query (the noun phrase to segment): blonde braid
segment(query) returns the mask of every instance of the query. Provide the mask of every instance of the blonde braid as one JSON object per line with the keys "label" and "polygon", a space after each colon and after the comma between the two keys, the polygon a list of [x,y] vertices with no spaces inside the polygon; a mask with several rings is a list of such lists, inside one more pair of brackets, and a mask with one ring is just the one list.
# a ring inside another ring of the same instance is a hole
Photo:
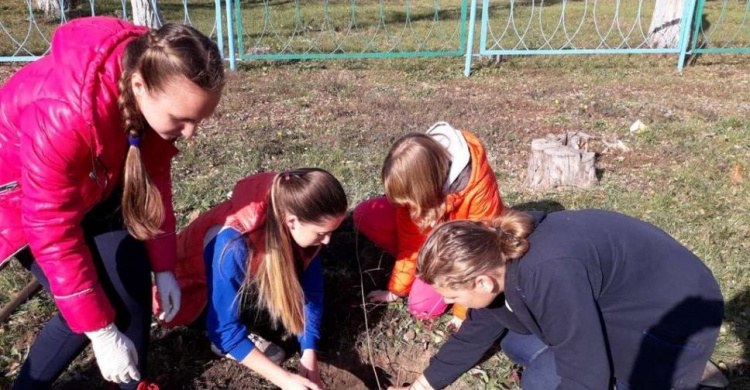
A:
{"label": "blonde braid", "polygon": [[120,94],[118,102],[124,124],[124,129],[128,137],[130,144],[127,154],[124,170],[123,183],[122,209],[125,225],[132,236],[140,240],[146,240],[161,234],[160,228],[164,219],[165,211],[160,192],[147,175],[142,159],[139,144],[145,130],[144,121],[137,111],[130,80],[133,72],[124,71],[120,79],[118,86]]}

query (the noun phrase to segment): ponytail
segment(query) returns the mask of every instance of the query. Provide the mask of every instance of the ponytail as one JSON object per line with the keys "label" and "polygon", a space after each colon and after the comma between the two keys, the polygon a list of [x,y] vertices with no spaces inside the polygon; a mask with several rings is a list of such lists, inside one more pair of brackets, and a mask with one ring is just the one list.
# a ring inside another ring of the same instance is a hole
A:
{"label": "ponytail", "polygon": [[464,220],[451,221],[443,224],[432,232],[419,252],[418,265],[421,279],[427,284],[452,288],[467,287],[472,284],[476,276],[490,272],[504,266],[508,261],[521,258],[529,249],[528,237],[533,230],[533,220],[528,214],[513,210],[491,221],[484,222]]}
{"label": "ponytail", "polygon": [[506,214],[492,221],[492,225],[495,230],[504,262],[508,260],[521,258],[528,250],[529,246],[527,238],[529,234],[533,231],[533,221],[529,214],[522,212],[511,210]]}
{"label": "ponytail", "polygon": [[140,240],[145,240],[156,236],[161,233],[160,228],[164,219],[165,209],[158,189],[148,176],[141,157],[140,144],[144,130],[143,120],[135,111],[135,101],[130,83],[130,74],[124,72],[119,82],[120,95],[118,102],[128,137],[129,146],[125,162],[123,184],[122,211],[125,225],[132,236]]}
{"label": "ponytail", "polygon": [[303,334],[305,321],[304,314],[304,294],[296,270],[291,240],[284,224],[284,213],[279,210],[277,199],[282,175],[277,175],[273,181],[269,197],[270,204],[267,209],[265,236],[265,253],[259,267],[257,276],[258,298],[270,313],[271,318],[282,323],[287,330],[294,334],[299,335]]}
{"label": "ponytail", "polygon": [[285,221],[287,216],[295,215],[301,223],[318,223],[328,218],[335,218],[345,214],[348,206],[345,192],[339,181],[325,170],[313,168],[304,168],[277,174],[273,179],[267,201],[265,228],[265,249],[256,253],[260,264],[254,277],[249,269],[240,291],[250,291],[250,285],[254,284],[257,290],[257,298],[261,306],[265,307],[270,314],[274,324],[280,323],[290,332],[297,335],[303,335],[305,325],[304,304],[305,300],[294,252],[294,243]]}

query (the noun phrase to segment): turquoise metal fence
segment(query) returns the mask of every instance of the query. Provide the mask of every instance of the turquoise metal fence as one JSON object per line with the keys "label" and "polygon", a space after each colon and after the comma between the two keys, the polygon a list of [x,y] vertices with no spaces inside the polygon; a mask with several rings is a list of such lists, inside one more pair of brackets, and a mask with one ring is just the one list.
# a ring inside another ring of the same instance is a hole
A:
{"label": "turquoise metal fence", "polygon": [[[536,0],[483,0],[479,48],[479,55],[565,55],[588,54],[677,54],[684,58],[690,23],[695,7],[695,0],[686,0],[679,21],[679,40],[671,47],[656,47],[650,42],[652,35],[649,30],[653,10],[658,0],[621,1],[591,0],[574,1]],[[470,70],[467,62],[466,74]]]}
{"label": "turquoise metal fence", "polygon": [[[131,20],[130,0],[52,0],[58,2],[60,11],[47,15],[36,9],[34,0],[8,0],[0,2],[0,62],[22,62],[33,61],[48,51],[52,33],[56,27],[74,18],[85,16],[113,16]],[[190,24],[218,41],[223,54],[224,42],[221,13],[221,0],[159,0],[158,4],[165,21]]]}
{"label": "turquoise metal fence", "polygon": [[311,1],[261,0],[257,1],[235,1],[233,11],[240,60],[265,59],[383,58],[430,56],[461,56],[465,53],[467,0],[407,0],[403,3],[389,0],[317,0]]}
{"label": "turquoise metal fence", "polygon": [[750,53],[750,0],[744,2],[735,0],[708,1],[704,0],[698,0],[696,15],[693,24],[693,35],[690,50],[690,54],[715,53]]}
{"label": "turquoise metal fence", "polygon": [[[677,32],[673,43],[662,47],[654,46],[653,18],[660,0],[480,0],[432,0],[223,0],[157,0],[165,21],[189,23],[217,40],[232,69],[236,69],[236,61],[347,58],[383,58],[455,56],[465,55],[465,75],[469,74],[474,56],[494,55],[663,54],[676,54],[680,70],[689,54],[750,53],[750,0],[683,0],[681,12],[663,25]],[[62,4],[75,4],[50,17],[34,10],[32,0],[0,2],[0,62],[31,61],[48,51],[50,35],[56,27],[72,18],[91,15],[110,15],[129,19],[130,0],[55,0]]]}

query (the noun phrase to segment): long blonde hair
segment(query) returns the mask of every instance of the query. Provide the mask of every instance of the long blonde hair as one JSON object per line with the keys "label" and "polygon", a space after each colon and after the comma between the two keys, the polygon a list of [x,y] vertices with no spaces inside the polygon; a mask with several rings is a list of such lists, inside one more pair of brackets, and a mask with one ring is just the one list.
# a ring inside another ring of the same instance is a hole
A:
{"label": "long blonde hair", "polygon": [[130,83],[133,73],[139,73],[149,91],[161,91],[174,77],[183,76],[207,92],[220,92],[223,86],[225,78],[220,54],[215,43],[194,28],[184,25],[166,24],[157,30],[152,30],[128,43],[123,58],[123,70],[118,86],[120,95],[118,103],[124,123],[124,129],[128,137],[135,140],[129,148],[125,163],[123,183],[122,210],[125,224],[128,230],[135,238],[143,240],[157,236],[165,216],[164,205],[158,190],[147,174],[138,145],[148,125],[139,111]]}
{"label": "long blonde hair", "polygon": [[418,265],[420,278],[427,284],[456,289],[470,287],[478,275],[489,273],[505,265],[508,261],[522,257],[529,249],[528,237],[533,230],[533,220],[529,214],[518,211],[509,211],[508,213],[491,221],[479,221],[459,220],[446,222],[432,232],[419,252]]}
{"label": "long blonde hair", "polygon": [[443,189],[450,167],[450,155],[444,147],[430,136],[419,133],[410,133],[397,140],[391,148],[385,160],[381,174],[385,189],[386,196],[390,202],[409,210],[411,218],[417,225],[423,231],[442,219],[445,214],[445,196]]}
{"label": "long blonde hair", "polygon": [[[286,216],[295,215],[301,223],[319,223],[327,219],[341,216],[346,213],[348,206],[346,195],[339,181],[327,171],[315,168],[302,168],[277,174],[272,182],[268,198],[265,226],[265,252],[253,254],[262,256],[256,275],[252,275],[249,269],[240,291],[247,292],[254,286],[258,301],[269,313],[274,325],[281,323],[290,332],[297,335],[303,334],[305,321],[304,310],[304,294],[299,279],[301,269],[297,267],[293,246],[293,241],[285,221]],[[252,261],[248,261],[249,268]]]}

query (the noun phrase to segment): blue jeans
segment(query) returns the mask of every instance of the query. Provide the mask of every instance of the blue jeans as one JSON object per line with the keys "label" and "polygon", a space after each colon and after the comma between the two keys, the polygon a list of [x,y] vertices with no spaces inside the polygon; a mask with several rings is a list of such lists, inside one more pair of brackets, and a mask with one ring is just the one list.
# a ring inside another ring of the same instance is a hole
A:
{"label": "blue jeans", "polygon": [[[515,363],[524,367],[521,380],[521,385],[524,390],[544,390],[555,389],[560,384],[561,380],[557,374],[554,354],[552,350],[537,337],[533,335],[523,335],[509,330],[501,342],[501,348],[510,359]],[[617,381],[615,388],[617,390],[630,390],[627,386]]]}

